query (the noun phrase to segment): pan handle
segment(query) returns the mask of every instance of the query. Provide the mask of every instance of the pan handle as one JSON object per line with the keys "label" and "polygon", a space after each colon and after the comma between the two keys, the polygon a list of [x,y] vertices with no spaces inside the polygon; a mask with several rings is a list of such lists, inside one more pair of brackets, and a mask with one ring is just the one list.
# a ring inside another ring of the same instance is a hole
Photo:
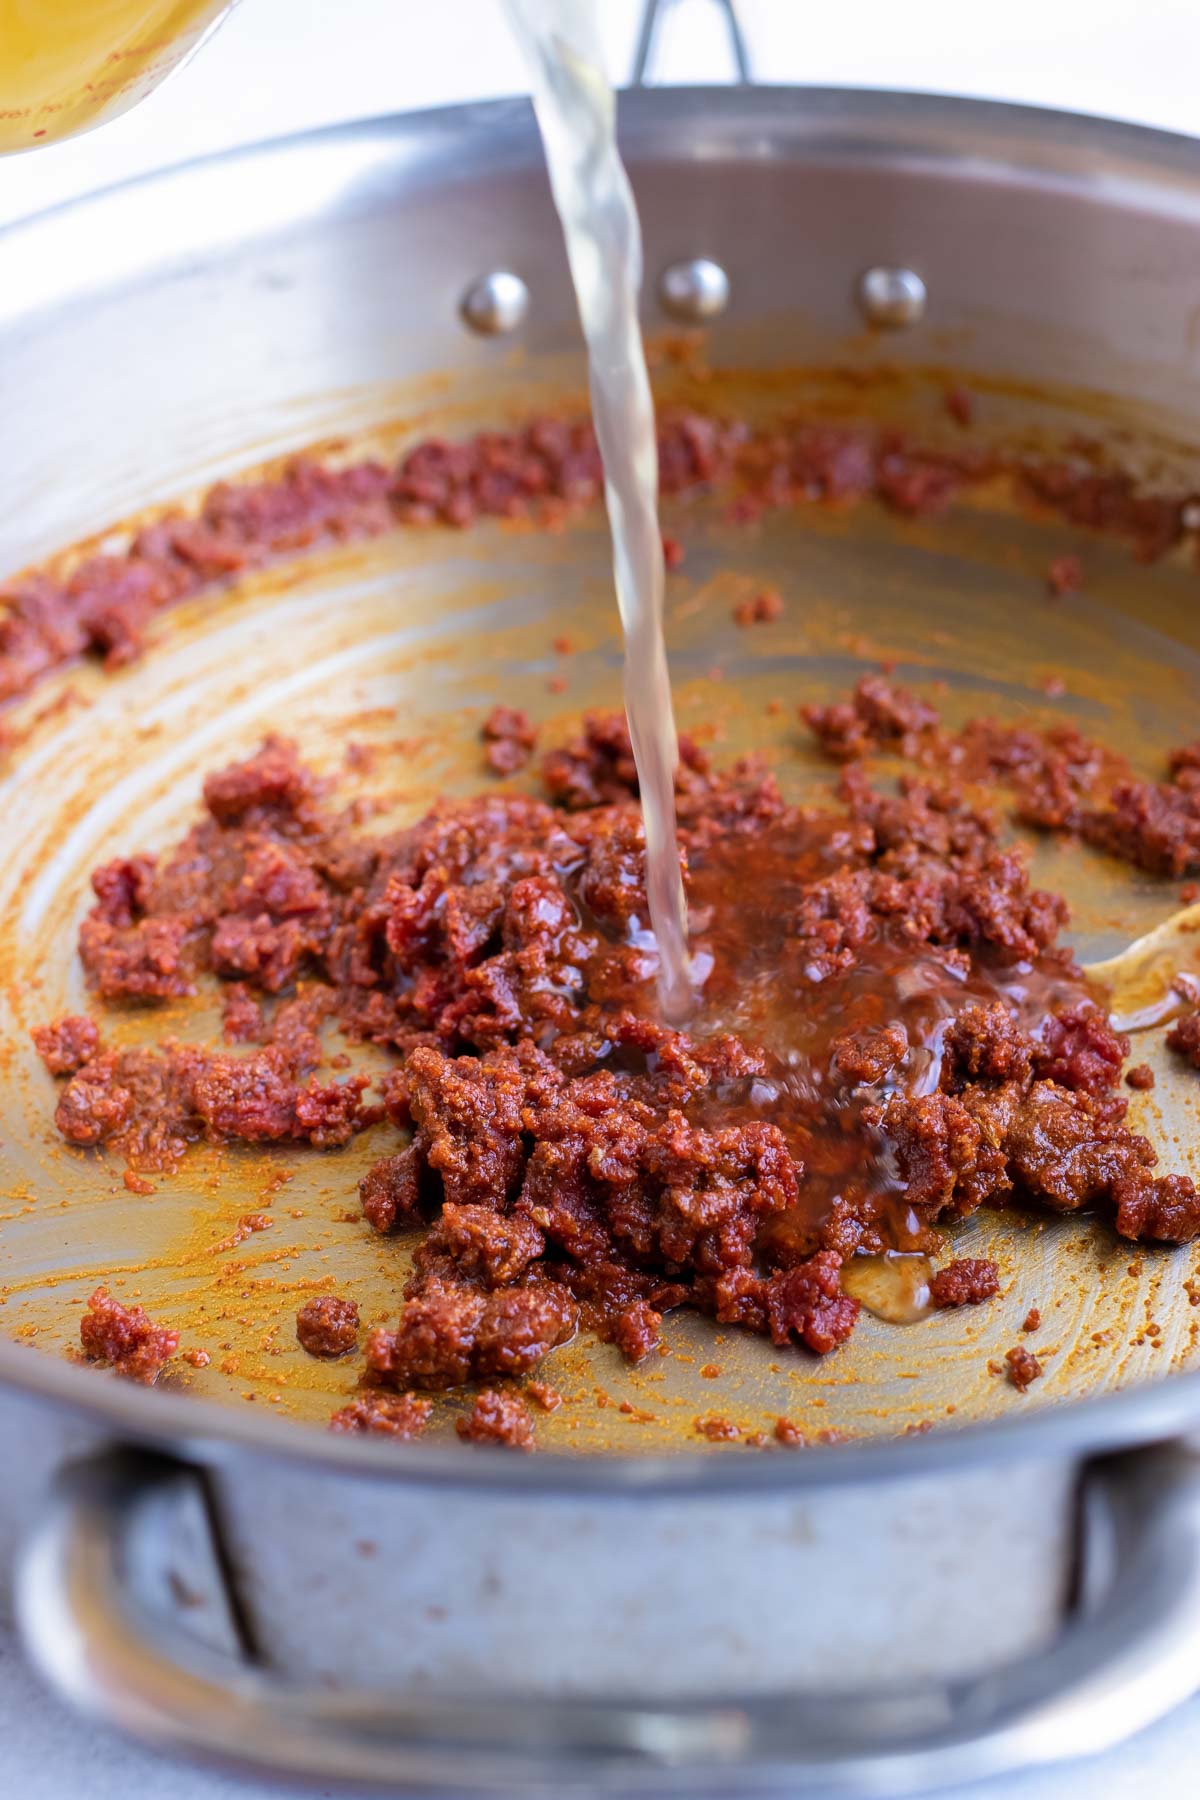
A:
{"label": "pan handle", "polygon": [[[647,0],[635,52],[631,85],[639,88],[649,85],[649,72],[663,12],[676,0]],[[736,83],[749,86],[754,80],[747,45],[736,10],[735,0],[713,0],[724,18]]]}
{"label": "pan handle", "polygon": [[789,1694],[676,1701],[483,1698],[300,1689],[233,1655],[222,1655],[137,1607],[128,1576],[141,1535],[165,1528],[172,1506],[200,1477],[188,1464],[112,1451],[66,1470],[21,1552],[16,1605],[26,1647],[43,1674],[75,1707],[164,1749],[223,1762],[261,1776],[405,1792],[480,1794],[700,1796],[737,1791],[850,1796],[898,1795],[1104,1750],[1158,1718],[1193,1693],[1200,1676],[1200,1453],[1175,1444],[1096,1462],[1084,1474],[1084,1577],[1079,1608],[1048,1650],[985,1678],[897,1692],[815,1698]]}

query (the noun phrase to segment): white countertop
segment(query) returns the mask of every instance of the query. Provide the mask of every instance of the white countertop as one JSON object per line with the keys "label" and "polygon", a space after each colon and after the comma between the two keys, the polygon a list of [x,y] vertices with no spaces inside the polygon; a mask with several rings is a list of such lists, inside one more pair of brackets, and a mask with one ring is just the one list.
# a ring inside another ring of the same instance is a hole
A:
{"label": "white countertop", "polygon": [[[349,118],[519,91],[523,75],[497,0],[456,0],[432,10],[420,0],[241,0],[235,12],[200,55],[141,108],[84,139],[0,161],[0,224],[102,185],[208,151]],[[1103,113],[1179,131],[1200,130],[1200,4],[1187,0],[1029,0],[1007,0],[1003,9],[968,8],[959,0],[864,0],[826,12],[796,0],[740,0],[739,10],[759,76],[779,81],[953,91]],[[266,1800],[269,1791],[205,1771],[180,1770],[68,1715],[25,1668],[13,1632],[7,1579],[0,1579],[0,1791],[27,1800],[60,1800],[75,1792],[100,1800],[136,1793],[158,1800]],[[971,1788],[972,1800],[1129,1800],[1153,1791],[1164,1800],[1194,1794],[1200,1755],[1200,1699],[1123,1749],[1071,1768]],[[0,1426],[5,1444],[21,1443],[0,1484],[0,1569],[6,1570],[22,1523],[33,1516],[48,1466],[67,1437],[65,1427],[4,1403]],[[726,72],[723,30],[710,0],[678,0],[665,32],[666,73],[678,80],[720,80]],[[641,0],[604,0],[613,70],[623,75],[629,65]]]}

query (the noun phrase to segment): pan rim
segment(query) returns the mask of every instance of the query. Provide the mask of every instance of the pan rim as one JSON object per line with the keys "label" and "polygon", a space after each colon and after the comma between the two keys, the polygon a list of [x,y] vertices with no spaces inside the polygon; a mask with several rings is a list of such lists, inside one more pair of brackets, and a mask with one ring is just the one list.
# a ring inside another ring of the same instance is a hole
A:
{"label": "pan rim", "polygon": [[[740,146],[749,158],[765,157],[764,126],[791,143],[877,162],[902,155],[914,168],[968,162],[973,179],[998,172],[1058,184],[1111,201],[1122,193],[1200,218],[1200,138],[1100,115],[932,92],[793,85],[644,87],[621,92],[619,131],[632,158],[668,147],[695,160],[720,147]],[[80,291],[112,288],[113,260],[82,258],[69,256],[71,233],[94,251],[91,223],[105,209],[131,209],[126,225],[132,235],[138,209],[150,209],[158,235],[136,241],[147,265],[167,273],[173,248],[160,229],[173,216],[187,230],[194,211],[178,188],[238,183],[245,171],[262,171],[283,224],[303,224],[345,193],[295,181],[293,169],[272,185],[272,165],[306,153],[343,158],[343,181],[368,180],[389,168],[403,186],[442,166],[456,182],[471,168],[540,167],[541,155],[530,102],[518,96],[371,117],[271,138],[182,161],[105,186],[0,226],[0,330]],[[29,275],[42,259],[50,289],[29,293]],[[210,205],[200,213],[215,234],[220,210]],[[105,241],[110,253],[118,244],[110,225]],[[167,212],[155,204],[165,192],[172,197]],[[697,143],[694,133],[699,120],[706,135]]]}

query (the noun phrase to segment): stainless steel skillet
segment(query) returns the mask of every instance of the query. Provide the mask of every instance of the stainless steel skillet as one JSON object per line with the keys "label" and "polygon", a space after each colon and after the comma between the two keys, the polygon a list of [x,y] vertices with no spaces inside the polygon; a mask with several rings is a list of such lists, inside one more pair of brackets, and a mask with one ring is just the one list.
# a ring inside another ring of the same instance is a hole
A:
{"label": "stainless steel skillet", "polygon": [[[1012,1295],[990,1320],[868,1332],[856,1362],[773,1372],[751,1347],[723,1344],[720,1389],[700,1385],[704,1330],[681,1334],[651,1422],[593,1402],[626,1379],[600,1353],[571,1367],[579,1432],[517,1468],[433,1440],[401,1458],[272,1417],[275,1391],[302,1420],[329,1410],[288,1351],[260,1342],[295,1303],[293,1283],[358,1265],[363,1246],[343,1223],[353,1162],[299,1164],[266,1262],[211,1251],[264,1172],[226,1158],[141,1201],[111,1192],[112,1172],[54,1150],[46,1085],[19,1048],[4,1075],[12,1204],[0,1237],[8,1328],[38,1343],[0,1346],[0,1373],[17,1388],[81,1408],[101,1433],[174,1458],[96,1463],[63,1487],[23,1565],[22,1616],[38,1659],[79,1700],[162,1742],[314,1779],[482,1789],[890,1792],[1111,1742],[1189,1691],[1200,1635],[1200,1502],[1188,1453],[1132,1448],[1187,1433],[1196,1412],[1186,1257],[1132,1260],[1098,1229],[1027,1233],[1001,1243]],[[36,220],[0,241],[0,343],[7,407],[2,563],[10,568],[271,453],[401,417],[412,432],[522,413],[578,378],[566,279],[526,109],[498,106],[382,122],[204,163]],[[708,358],[743,371],[720,391],[728,404],[870,405],[935,427],[944,363],[973,373],[983,429],[1011,438],[1116,437],[1154,473],[1190,482],[1200,408],[1193,310],[1200,298],[1200,153],[1186,141],[1053,115],[919,98],[757,91],[631,95],[624,126],[654,274],[703,254],[727,270],[732,301],[710,332]],[[409,804],[471,772],[446,752],[500,685],[560,714],[617,689],[599,525],[553,545],[508,534],[400,541],[311,563],[219,607],[173,617],[147,662],[117,681],[67,676],[88,703],[40,719],[3,778],[6,1039],[73,996],[70,931],[98,845],[168,841],[193,804],[200,772],[281,718],[330,767],[349,734],[409,742]],[[1195,732],[1195,572],[1181,563],[1140,571],[1117,548],[1088,543],[1089,606],[1048,612],[1039,579],[1064,532],[996,510],[903,530],[881,519],[776,521],[752,538],[703,513],[684,518],[690,574],[675,596],[671,631],[686,709],[724,708],[728,743],[763,732],[759,699],[808,696],[882,651],[951,688],[950,706],[1037,709],[1050,671],[1067,673],[1069,711],[1140,758]],[[57,1358],[93,1272],[121,1268],[163,1315],[222,1292],[237,1365],[184,1392],[129,1393]],[[691,1450],[690,1419],[711,1406],[853,1430],[856,1441],[790,1458]],[[1128,934],[1171,904],[1162,892],[1063,866],[1088,951]],[[1021,1405],[986,1370],[1027,1305],[1050,1294],[1060,1306],[1044,1390]],[[523,276],[532,304],[517,335],[488,341],[464,334],[457,304],[478,277],[506,267]],[[887,337],[865,330],[859,283],[870,267],[915,271],[928,294],[923,318]],[[782,582],[792,607],[785,635],[742,642],[728,622],[735,579]],[[242,1634],[214,1667],[177,1599],[232,1579]],[[567,628],[587,646],[568,695],[549,700],[547,638]],[[1164,1083],[1157,1127],[1186,1159],[1194,1100]],[[223,1562],[207,1574],[187,1514],[199,1492]],[[383,1266],[365,1276],[384,1305],[397,1281]],[[884,363],[900,373],[867,389],[858,378]]]}

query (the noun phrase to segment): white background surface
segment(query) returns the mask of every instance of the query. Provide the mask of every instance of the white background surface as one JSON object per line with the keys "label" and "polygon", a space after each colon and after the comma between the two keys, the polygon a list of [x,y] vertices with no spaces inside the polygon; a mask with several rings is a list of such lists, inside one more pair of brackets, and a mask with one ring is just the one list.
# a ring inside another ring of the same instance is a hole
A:
{"label": "white background surface", "polygon": [[[140,108],[91,136],[0,162],[0,223],[147,169],[242,142],[349,118],[517,91],[524,82],[496,0],[244,0],[199,57]],[[760,79],[953,91],[1105,113],[1180,131],[1200,130],[1200,0],[1007,0],[1001,9],[958,0],[858,0],[826,9],[797,0],[741,0],[739,9]],[[268,1793],[209,1773],[181,1771],[71,1719],[41,1691],[16,1650],[6,1586],[0,1586],[0,1793],[24,1800],[64,1800],[72,1793],[105,1800],[135,1792],[149,1800],[228,1800]],[[1161,1800],[1194,1795],[1200,1778],[1200,1701],[1126,1748],[1062,1772],[973,1788],[976,1800],[1127,1800],[1155,1791]],[[726,72],[723,31],[709,0],[680,0],[662,41],[666,71],[674,80],[720,79]],[[0,1423],[4,1443],[35,1434],[39,1445],[0,1481],[0,1565],[35,1502],[56,1428],[15,1411],[10,1432]],[[640,0],[602,0],[614,72],[626,78]]]}

